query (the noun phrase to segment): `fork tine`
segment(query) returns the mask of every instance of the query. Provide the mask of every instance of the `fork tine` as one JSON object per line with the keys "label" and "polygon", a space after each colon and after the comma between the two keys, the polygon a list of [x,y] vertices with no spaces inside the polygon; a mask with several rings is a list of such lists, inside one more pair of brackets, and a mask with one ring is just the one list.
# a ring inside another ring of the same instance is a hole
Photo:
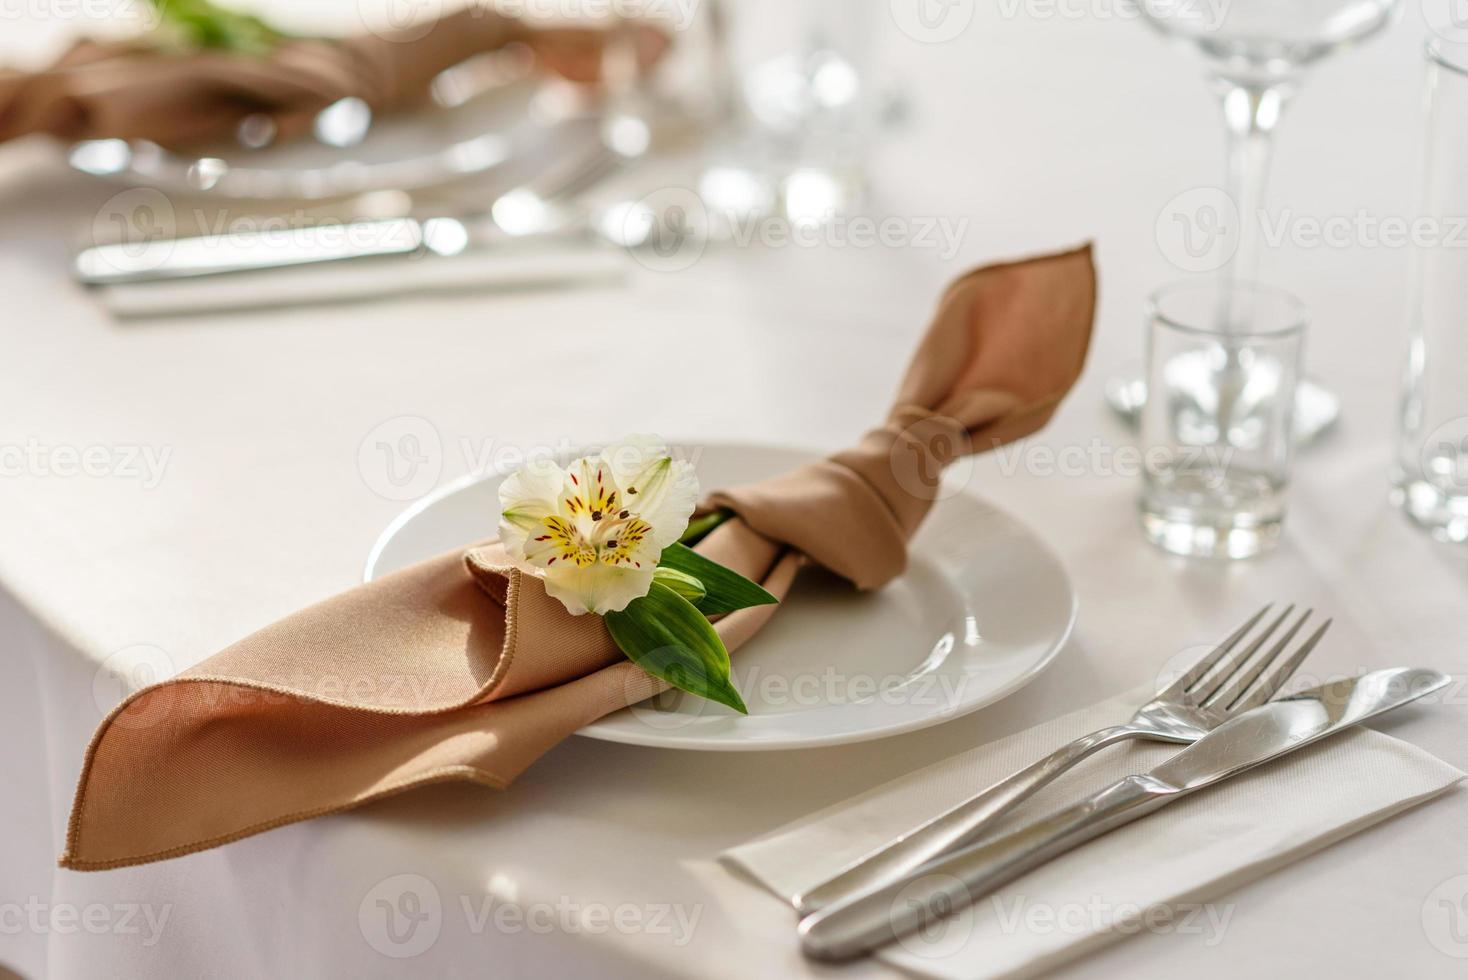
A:
{"label": "fork tine", "polygon": [[1189,696],[1198,704],[1215,702],[1220,691],[1226,687],[1240,672],[1294,610],[1294,604],[1290,604],[1275,618],[1244,648],[1232,653],[1221,661],[1215,671],[1204,677],[1189,690]]}
{"label": "fork tine", "polygon": [[1314,611],[1308,608],[1284,633],[1275,644],[1260,656],[1241,667],[1216,690],[1207,703],[1226,712],[1240,699],[1258,677],[1277,660]]}
{"label": "fork tine", "polygon": [[1221,643],[1197,662],[1182,675],[1157,694],[1158,698],[1175,698],[1180,696],[1201,678],[1249,632],[1272,607],[1272,602],[1263,607]]}
{"label": "fork tine", "polygon": [[1253,708],[1272,698],[1293,675],[1300,664],[1313,649],[1333,623],[1333,619],[1328,619],[1284,661],[1273,668],[1261,678],[1254,690],[1250,691],[1235,704],[1229,706],[1226,710],[1230,715]]}

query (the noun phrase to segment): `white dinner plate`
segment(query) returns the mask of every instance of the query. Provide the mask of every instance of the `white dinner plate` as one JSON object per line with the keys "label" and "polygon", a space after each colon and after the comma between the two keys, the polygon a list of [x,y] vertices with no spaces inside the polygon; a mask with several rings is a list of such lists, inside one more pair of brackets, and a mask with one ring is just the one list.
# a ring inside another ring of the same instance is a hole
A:
{"label": "white dinner plate", "polygon": [[[850,743],[921,729],[976,710],[1014,692],[1044,668],[1063,645],[1075,621],[1076,599],[1062,563],[1046,544],[1019,521],[970,493],[958,491],[937,503],[911,543],[908,571],[879,591],[864,594],[819,568],[804,569],[780,611],[754,639],[733,654],[733,681],[749,707],[748,715],[675,691],[605,717],[579,732],[588,737],[630,744],[721,751],[789,749]],[[503,473],[458,480],[415,503],[383,532],[367,561],[365,581],[494,533],[499,517],[497,491]],[[810,452],[762,446],[718,444],[679,450],[696,463],[701,487],[727,486],[775,475],[817,458]]]}

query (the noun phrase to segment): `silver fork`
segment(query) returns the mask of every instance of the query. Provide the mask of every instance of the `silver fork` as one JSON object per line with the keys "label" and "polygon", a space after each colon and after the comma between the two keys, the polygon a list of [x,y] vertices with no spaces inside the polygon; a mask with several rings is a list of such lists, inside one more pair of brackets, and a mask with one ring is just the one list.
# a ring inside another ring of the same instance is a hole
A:
{"label": "silver fork", "polygon": [[791,899],[799,912],[810,913],[859,891],[887,884],[951,849],[975,839],[997,819],[1084,758],[1103,747],[1133,738],[1190,744],[1233,715],[1266,702],[1278,692],[1332,624],[1328,620],[1286,658],[1279,658],[1313,612],[1307,609],[1265,653],[1255,656],[1291,614],[1295,606],[1290,605],[1245,646],[1238,646],[1272,608],[1268,604],[1220,644],[1138,710],[1128,722],[1086,734],[850,865],[835,877]]}

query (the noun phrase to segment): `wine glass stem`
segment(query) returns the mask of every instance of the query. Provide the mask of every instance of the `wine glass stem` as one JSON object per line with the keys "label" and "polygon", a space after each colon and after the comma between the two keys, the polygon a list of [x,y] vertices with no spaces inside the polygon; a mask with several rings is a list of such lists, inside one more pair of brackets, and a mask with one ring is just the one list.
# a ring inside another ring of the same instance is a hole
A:
{"label": "wine glass stem", "polygon": [[[1245,332],[1252,317],[1250,284],[1256,280],[1259,268],[1261,215],[1272,147],[1273,132],[1288,92],[1280,86],[1249,86],[1224,82],[1222,105],[1228,144],[1228,193],[1237,210],[1239,225],[1236,251],[1221,271],[1223,279],[1219,292],[1218,327],[1225,337],[1241,327]],[[1217,377],[1217,418],[1221,438],[1227,443],[1246,377],[1241,360],[1241,343],[1225,342],[1223,366]]]}
{"label": "wine glass stem", "polygon": [[[1261,216],[1272,148],[1273,132],[1289,93],[1283,86],[1247,86],[1225,82],[1222,105],[1228,141],[1228,194],[1237,208],[1240,225],[1236,252],[1223,271],[1229,284],[1253,281],[1258,275]],[[1225,321],[1225,330],[1232,325],[1231,321]],[[1232,291],[1225,289],[1222,295],[1227,295]]]}

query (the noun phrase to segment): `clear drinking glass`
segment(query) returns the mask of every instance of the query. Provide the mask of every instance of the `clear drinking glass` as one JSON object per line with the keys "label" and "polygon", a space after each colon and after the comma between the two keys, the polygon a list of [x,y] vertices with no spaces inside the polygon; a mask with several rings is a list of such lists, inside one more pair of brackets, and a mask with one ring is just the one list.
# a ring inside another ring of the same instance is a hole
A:
{"label": "clear drinking glass", "polygon": [[1199,557],[1247,558],[1271,548],[1280,538],[1293,442],[1291,431],[1307,315],[1303,304],[1285,291],[1235,280],[1197,280],[1163,288],[1148,303],[1147,376],[1149,395],[1142,413],[1143,489],[1140,505],[1142,528],[1150,541],[1171,553]]}
{"label": "clear drinking glass", "polygon": [[1420,215],[1416,223],[1431,234],[1413,235],[1414,261],[1407,313],[1410,335],[1400,412],[1400,427],[1393,496],[1406,513],[1440,540],[1468,542],[1468,288],[1468,249],[1453,230],[1468,216],[1468,183],[1464,179],[1468,156],[1468,44],[1439,41],[1428,45],[1426,116]]}

